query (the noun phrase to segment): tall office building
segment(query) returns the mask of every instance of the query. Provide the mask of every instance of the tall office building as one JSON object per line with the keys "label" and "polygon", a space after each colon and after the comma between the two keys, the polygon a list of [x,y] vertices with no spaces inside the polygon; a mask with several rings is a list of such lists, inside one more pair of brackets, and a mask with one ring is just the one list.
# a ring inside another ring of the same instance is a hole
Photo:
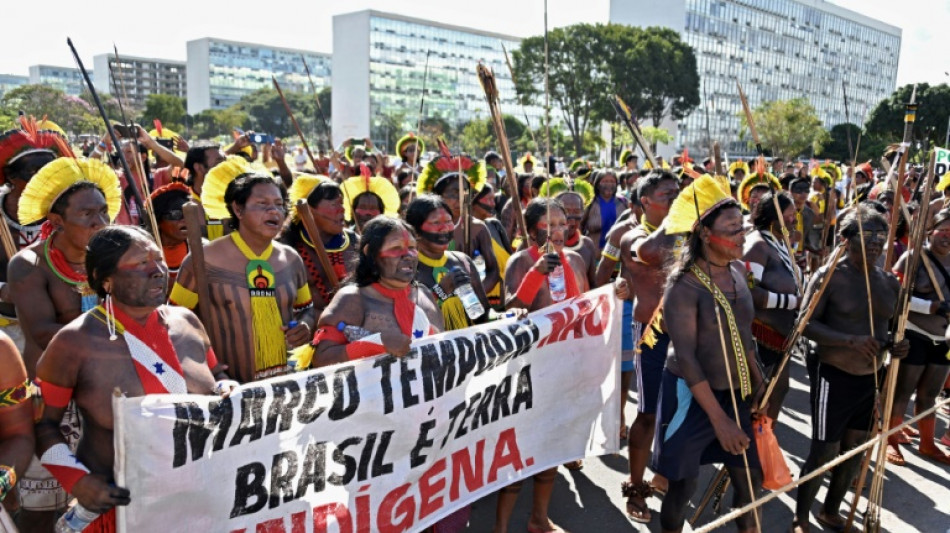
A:
{"label": "tall office building", "polygon": [[[85,88],[85,83],[79,68],[64,67],[45,65],[34,65],[29,67],[29,83],[46,85],[64,91],[67,95],[77,96],[81,94]],[[94,71],[89,72],[91,78]]]}
{"label": "tall office building", "polygon": [[186,98],[186,63],[182,61],[125,56],[121,56],[121,64],[117,62],[114,54],[102,54],[93,57],[93,62],[95,75],[93,81],[97,91],[111,94],[122,98],[124,104],[139,109],[144,108],[147,96],[151,94],[166,94]]}
{"label": "tall office building", "polygon": [[[501,106],[504,111],[523,120],[512,81],[504,60],[502,44],[510,51],[519,46],[520,38],[370,10],[333,16],[332,132],[336,146],[346,138],[370,136],[377,140],[399,136],[386,131],[388,121],[384,117],[402,117],[399,133],[416,129],[428,55],[428,76],[425,82],[425,118],[441,118],[454,128],[476,117],[487,118],[489,114],[484,94],[476,74],[476,66],[479,61],[493,69],[498,85]],[[526,109],[533,128],[540,127],[543,108],[531,106]]]}
{"label": "tall office building", "polygon": [[705,154],[711,140],[719,140],[730,153],[746,155],[753,153],[746,142],[739,140],[741,105],[736,85],[739,79],[753,109],[763,102],[804,97],[811,102],[826,127],[846,122],[842,83],[846,84],[850,121],[863,126],[863,119],[880,100],[888,96],[895,88],[901,41],[901,29],[821,0],[672,0],[660,3],[649,0],[610,0],[610,22],[639,26],[665,26],[680,32],[683,40],[694,48],[701,81],[700,94],[703,103],[676,127],[677,144]]}
{"label": "tall office building", "polygon": [[208,109],[223,109],[237,103],[241,97],[261,88],[273,87],[271,77],[276,76],[283,91],[311,92],[311,88],[301,55],[305,58],[318,91],[330,83],[331,55],[310,51],[282,48],[250,43],[237,42],[211,38],[204,38],[187,42],[187,110],[190,115]]}
{"label": "tall office building", "polygon": [[5,93],[17,87],[24,85],[29,84],[29,77],[9,74],[0,74],[0,98]]}

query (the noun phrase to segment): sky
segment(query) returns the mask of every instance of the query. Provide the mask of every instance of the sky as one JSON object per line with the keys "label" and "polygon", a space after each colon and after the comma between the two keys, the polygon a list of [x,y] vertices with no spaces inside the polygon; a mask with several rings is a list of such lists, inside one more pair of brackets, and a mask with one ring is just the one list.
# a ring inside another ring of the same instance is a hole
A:
{"label": "sky", "polygon": [[[122,55],[186,60],[186,41],[204,37],[213,37],[325,52],[332,52],[332,16],[368,8],[521,37],[542,34],[544,26],[544,0],[335,0],[278,1],[244,0],[139,3],[127,1],[101,0],[91,3],[81,3],[74,0],[52,0],[42,4],[4,0],[3,13],[4,23],[0,38],[6,49],[0,56],[0,73],[27,75],[29,65],[41,64],[75,66],[65,38],[71,37],[86,67],[91,69],[93,55],[111,52],[114,43]],[[834,0],[833,3],[902,28],[903,36],[897,86],[915,82],[950,83],[950,56],[940,53],[946,50],[946,40],[940,37],[950,26],[950,0],[902,0],[897,4],[889,0]],[[607,22],[610,0],[548,0],[548,27],[564,26],[580,22]]]}

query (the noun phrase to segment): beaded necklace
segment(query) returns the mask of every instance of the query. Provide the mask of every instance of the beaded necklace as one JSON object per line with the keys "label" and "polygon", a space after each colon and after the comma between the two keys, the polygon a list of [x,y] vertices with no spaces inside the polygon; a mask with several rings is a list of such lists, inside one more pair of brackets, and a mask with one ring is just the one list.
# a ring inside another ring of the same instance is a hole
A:
{"label": "beaded necklace", "polygon": [[50,246],[54,236],[51,236],[44,241],[43,247],[44,257],[50,270],[62,281],[68,285],[74,287],[81,297],[81,311],[85,312],[95,307],[98,303],[98,297],[89,287],[86,274],[78,272],[72,268],[60,249]]}

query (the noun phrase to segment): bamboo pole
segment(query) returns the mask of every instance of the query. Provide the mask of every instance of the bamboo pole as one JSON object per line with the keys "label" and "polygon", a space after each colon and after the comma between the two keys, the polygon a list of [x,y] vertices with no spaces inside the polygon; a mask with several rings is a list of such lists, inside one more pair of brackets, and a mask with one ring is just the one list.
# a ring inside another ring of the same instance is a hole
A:
{"label": "bamboo pole", "polygon": [[300,199],[295,206],[299,217],[311,240],[318,259],[324,271],[325,276],[331,287],[331,293],[336,291],[340,283],[338,278],[327,253],[321,237],[321,234],[315,223],[310,207],[306,199]]}

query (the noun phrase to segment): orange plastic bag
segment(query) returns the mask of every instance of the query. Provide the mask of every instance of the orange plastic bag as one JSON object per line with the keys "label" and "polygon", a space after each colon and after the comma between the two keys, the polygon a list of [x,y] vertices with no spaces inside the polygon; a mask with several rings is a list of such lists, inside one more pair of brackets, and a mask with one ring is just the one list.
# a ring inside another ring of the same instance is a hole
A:
{"label": "orange plastic bag", "polygon": [[762,487],[768,490],[776,490],[792,482],[791,474],[772,428],[773,420],[767,416],[761,414],[753,423],[753,427],[757,450],[763,474],[763,480]]}

